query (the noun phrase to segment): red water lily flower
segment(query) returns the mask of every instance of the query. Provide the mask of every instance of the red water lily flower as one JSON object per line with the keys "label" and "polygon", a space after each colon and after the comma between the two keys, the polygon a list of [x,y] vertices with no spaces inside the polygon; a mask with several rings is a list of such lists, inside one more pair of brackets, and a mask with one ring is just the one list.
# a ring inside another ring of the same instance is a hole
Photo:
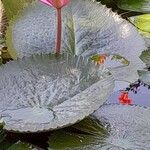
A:
{"label": "red water lily flower", "polygon": [[56,8],[57,9],[59,9],[63,7],[68,4],[70,0],[39,0],[42,2],[50,6],[52,6]]}
{"label": "red water lily flower", "polygon": [[131,105],[133,103],[132,99],[130,99],[127,91],[123,91],[120,96],[119,99],[119,103],[125,105]]}

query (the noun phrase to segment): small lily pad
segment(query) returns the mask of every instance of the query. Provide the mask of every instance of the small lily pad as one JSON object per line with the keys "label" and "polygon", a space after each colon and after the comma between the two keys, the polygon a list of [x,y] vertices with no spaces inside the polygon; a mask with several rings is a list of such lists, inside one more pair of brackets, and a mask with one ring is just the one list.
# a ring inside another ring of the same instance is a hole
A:
{"label": "small lily pad", "polygon": [[143,62],[149,66],[150,66],[150,50],[147,50],[143,51],[140,57],[140,58]]}
{"label": "small lily pad", "polygon": [[139,31],[144,37],[149,38],[150,38],[150,14],[146,14],[142,15],[136,16],[130,18],[131,22],[139,29]]}
{"label": "small lily pad", "polygon": [[117,3],[118,7],[122,8],[121,9],[133,11],[138,12],[150,13],[150,1],[148,0],[117,0]]}
{"label": "small lily pad", "polygon": [[70,125],[84,118],[90,114],[106,101],[106,100],[113,90],[114,86],[114,80],[111,74],[107,70],[99,68],[89,61],[85,61],[82,57],[77,57],[63,56],[59,58],[51,55],[44,56],[34,56],[20,60],[13,61],[1,67],[0,70],[0,114],[4,120],[5,124],[4,128],[8,130],[24,132],[34,132],[52,130]]}
{"label": "small lily pad", "polygon": [[144,82],[145,84],[150,85],[150,71],[146,70],[140,70],[138,71],[140,78],[140,80]]}

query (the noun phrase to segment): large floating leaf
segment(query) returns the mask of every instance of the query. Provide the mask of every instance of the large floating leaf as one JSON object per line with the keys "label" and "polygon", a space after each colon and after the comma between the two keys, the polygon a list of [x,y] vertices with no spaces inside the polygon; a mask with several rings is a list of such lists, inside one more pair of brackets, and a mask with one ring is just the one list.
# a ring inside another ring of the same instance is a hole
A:
{"label": "large floating leaf", "polygon": [[118,5],[121,9],[133,11],[140,12],[150,13],[150,0],[117,0],[117,3]]}
{"label": "large floating leaf", "polygon": [[[88,0],[71,0],[70,5],[66,6],[63,10],[63,34],[62,51],[66,51],[72,54],[82,55],[86,57],[97,53],[104,54],[111,54],[123,56],[125,58],[130,62],[130,66],[124,67],[124,69],[118,68],[112,71],[116,79],[133,81],[137,79],[138,77],[136,70],[142,68],[143,68],[142,62],[140,61],[139,56],[145,48],[144,42],[134,27],[125,20],[104,6],[95,2]],[[17,15],[13,17],[14,19],[9,22],[9,27],[7,31],[7,37],[6,35],[8,49],[13,58],[27,56],[34,54],[54,52],[55,46],[56,24],[56,16],[55,9],[47,6],[39,2],[34,2],[23,10]]]}
{"label": "large floating leaf", "polygon": [[0,115],[3,117],[5,124],[4,128],[8,130],[18,131],[23,132],[34,132],[46,130],[51,130],[64,127],[74,123],[82,119],[90,114],[106,101],[106,100],[113,90],[114,86],[114,81],[112,75],[106,70],[102,68],[96,67],[93,63],[85,61],[80,57],[75,57],[63,56],[59,58],[49,55],[51,56],[35,56],[21,60],[11,62],[0,68],[0,111]]}
{"label": "large floating leaf", "polygon": [[[150,109],[142,107],[136,106],[111,105],[103,105],[99,110],[95,112],[93,116],[94,116],[103,123],[104,127],[99,130],[99,126],[95,126],[93,127],[97,129],[97,134],[87,134],[89,131],[85,133],[80,134],[77,132],[73,132],[59,131],[55,132],[50,136],[49,141],[49,150],[109,150],[138,150],[136,149],[148,150],[150,147]],[[81,123],[81,127],[80,129],[80,124],[79,122],[78,129],[82,131],[83,131],[82,125],[83,126],[84,126],[86,130],[88,129],[92,129],[92,124],[88,123],[88,125],[84,124]],[[95,133],[96,130],[94,128],[94,133]],[[106,126],[108,128],[103,128]],[[88,128],[86,127],[89,126]]]}
{"label": "large floating leaf", "polygon": [[[139,149],[148,150],[150,147],[150,109],[138,106],[133,106],[111,105],[106,105],[102,107],[99,110],[94,113],[94,115],[97,119],[102,121],[106,123],[104,124],[110,126],[110,133],[109,131],[110,136],[107,141],[108,142],[113,145],[117,145],[121,150],[124,149]],[[110,145],[110,147],[114,148],[114,147]]]}

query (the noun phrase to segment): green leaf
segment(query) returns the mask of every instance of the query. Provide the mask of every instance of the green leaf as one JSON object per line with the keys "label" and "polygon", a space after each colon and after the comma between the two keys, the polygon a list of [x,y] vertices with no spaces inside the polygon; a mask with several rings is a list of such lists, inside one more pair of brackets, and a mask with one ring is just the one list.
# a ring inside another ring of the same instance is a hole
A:
{"label": "green leaf", "polygon": [[[114,70],[112,72],[115,78],[119,80],[127,80],[133,82],[138,79],[137,70],[139,68],[143,68],[144,66],[139,58],[140,54],[145,48],[144,41],[139,35],[139,34],[132,25],[128,23],[128,21],[124,20],[119,16],[111,11],[100,3],[94,2],[90,0],[71,0],[70,4],[63,8],[63,28],[62,47],[62,51],[69,53],[72,55],[81,55],[84,57],[88,58],[93,55],[98,54],[119,55],[123,57],[128,61],[130,65],[126,67]],[[33,54],[50,53],[54,53],[55,48],[56,22],[56,16],[55,9],[37,1],[33,3],[24,9],[15,16],[13,18],[9,23],[6,36],[6,40],[9,52],[13,58],[21,58],[25,56],[29,56]],[[128,70],[133,70],[130,72],[126,71]]]}
{"label": "green leaf", "polygon": [[[0,108],[0,115],[6,117],[5,124],[5,129],[9,131],[22,132],[38,132],[54,130],[60,128],[68,126],[77,122],[88,116],[96,110],[103,104],[113,91],[114,85],[114,79],[108,70],[95,66],[92,62],[86,61],[81,57],[74,57],[68,56],[56,57],[56,55],[36,55],[19,60],[13,61],[3,66],[0,70],[0,80],[1,78],[0,86],[3,91],[5,88],[5,93],[1,92],[0,95],[1,99]],[[29,94],[31,98],[27,98]],[[7,109],[3,107],[7,105]],[[21,84],[24,82],[25,86]],[[49,91],[45,94],[45,91]],[[4,73],[5,75],[1,74]]]}
{"label": "green leaf", "polygon": [[24,6],[25,8],[28,4],[29,3],[35,0],[19,0],[19,3],[18,0],[2,0],[2,2],[4,6],[6,15],[9,20],[11,20],[14,16],[15,18],[15,14],[16,15],[24,9]]}
{"label": "green leaf", "polygon": [[102,139],[108,136],[108,132],[101,124],[101,123],[93,118],[86,118],[78,124],[77,124],[71,127],[74,128],[80,131],[85,132],[81,134],[81,133],[72,132],[67,130],[68,131],[63,130],[55,131],[49,138],[48,145],[49,143],[49,150],[69,150],[73,148],[74,149],[81,149],[87,146],[88,145],[93,145],[97,143],[98,144],[100,139]]}
{"label": "green leaf", "polygon": [[7,149],[8,150],[32,150],[32,146],[29,144],[24,143],[20,142],[16,142],[18,143],[14,144]]}
{"label": "green leaf", "polygon": [[144,15],[140,15],[135,17],[131,17],[131,20],[136,27],[138,28],[140,33],[145,37],[150,38],[150,14],[146,14]]}
{"label": "green leaf", "polygon": [[0,123],[0,143],[4,140],[5,136],[5,132],[4,134],[3,128],[4,124],[2,123]]}
{"label": "green leaf", "polygon": [[74,128],[86,133],[93,135],[101,135],[99,134],[107,135],[108,133],[108,132],[105,128],[101,123],[101,122],[93,118],[89,117],[83,120],[79,123],[72,126]]}
{"label": "green leaf", "polygon": [[3,129],[4,125],[4,123],[0,123],[0,150],[32,150],[32,148],[35,148],[31,145],[26,143],[20,142],[20,141],[14,144],[12,141],[10,141],[6,138],[7,134],[5,133]]}
{"label": "green leaf", "polygon": [[144,51],[143,51],[140,57],[143,62],[149,66],[150,66],[150,50],[146,50]]}
{"label": "green leaf", "polygon": [[148,85],[150,85],[150,71],[144,70],[138,70],[139,78],[141,81],[144,81],[142,82]]}
{"label": "green leaf", "polygon": [[[97,118],[99,120],[98,124],[100,121],[104,122],[99,124],[104,124],[107,128],[103,127],[104,129],[103,131],[100,127],[100,130],[95,125],[95,123],[87,123],[90,121],[86,121],[83,123],[81,123],[81,131],[85,130],[88,131],[84,133],[77,130],[71,130],[69,131],[66,129],[61,130],[53,132],[53,133],[49,138],[48,145],[49,143],[49,150],[105,150],[109,149],[114,150],[131,150],[142,149],[147,150],[150,146],[149,140],[150,138],[150,125],[149,127],[150,121],[150,109],[148,108],[136,106],[122,105],[117,105],[113,104],[115,105],[104,105],[97,110],[92,116]],[[95,130],[92,129],[91,125],[94,125]],[[95,131],[94,132],[94,134],[89,133],[89,131]],[[96,129],[98,131],[96,135],[95,133]],[[80,122],[78,126],[80,129]]]}
{"label": "green leaf", "polygon": [[1,120],[0,123],[1,121],[0,126],[0,150],[5,150],[12,145],[12,142],[6,140],[6,134],[3,129],[4,125],[4,124]]}
{"label": "green leaf", "polygon": [[87,144],[88,143],[92,142],[95,138],[93,136],[81,134],[74,133],[62,131],[58,131],[56,132],[52,135],[50,136],[48,144],[49,144],[49,150],[61,150],[70,149],[76,147],[81,147]]}
{"label": "green leaf", "polygon": [[150,0],[117,0],[117,4],[119,8],[126,10],[128,10],[138,12],[150,13]]}
{"label": "green leaf", "polygon": [[13,142],[11,142],[7,140],[3,140],[0,144],[0,150],[7,150],[11,145],[12,147]]}

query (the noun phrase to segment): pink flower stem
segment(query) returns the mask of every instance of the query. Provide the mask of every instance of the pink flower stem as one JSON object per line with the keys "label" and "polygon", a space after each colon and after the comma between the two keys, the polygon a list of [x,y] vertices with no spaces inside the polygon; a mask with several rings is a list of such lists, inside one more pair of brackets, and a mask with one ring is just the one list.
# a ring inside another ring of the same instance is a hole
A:
{"label": "pink flower stem", "polygon": [[61,47],[62,33],[62,19],[61,8],[60,8],[58,9],[57,10],[57,31],[56,44],[56,55],[59,55],[61,51]]}

